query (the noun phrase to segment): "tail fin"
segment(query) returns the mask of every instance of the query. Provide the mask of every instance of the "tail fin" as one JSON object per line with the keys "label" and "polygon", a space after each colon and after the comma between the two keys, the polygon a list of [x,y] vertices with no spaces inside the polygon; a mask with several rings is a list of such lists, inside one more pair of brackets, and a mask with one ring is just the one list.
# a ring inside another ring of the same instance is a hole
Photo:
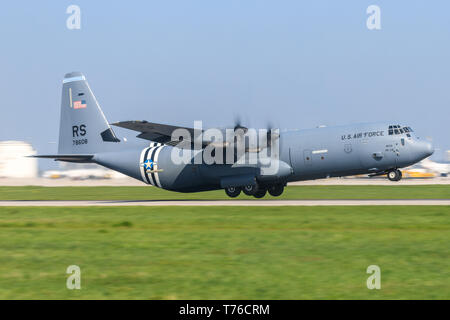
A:
{"label": "tail fin", "polygon": [[120,142],[107,121],[83,74],[79,72],[73,72],[65,75],[63,82],[61,105],[60,132],[59,137],[58,154],[93,154],[108,150],[110,144],[116,142]]}

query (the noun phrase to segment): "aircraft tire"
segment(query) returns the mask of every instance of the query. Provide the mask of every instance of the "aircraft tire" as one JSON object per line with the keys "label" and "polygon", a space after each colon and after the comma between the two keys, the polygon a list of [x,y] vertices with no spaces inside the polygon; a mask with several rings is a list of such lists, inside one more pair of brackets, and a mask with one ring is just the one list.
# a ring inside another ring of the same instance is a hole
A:
{"label": "aircraft tire", "polygon": [[259,188],[258,184],[253,184],[255,185],[247,185],[242,188],[243,193],[249,196],[252,196],[258,192]]}
{"label": "aircraft tire", "polygon": [[239,187],[227,187],[226,189],[225,187],[225,192],[229,197],[234,198],[238,196],[241,192],[241,188]]}
{"label": "aircraft tire", "polygon": [[388,179],[391,181],[397,182],[398,181],[402,178],[402,174],[400,170],[396,169],[394,170],[390,170],[387,174]]}
{"label": "aircraft tire", "polygon": [[268,190],[269,194],[275,197],[279,196],[283,193],[284,189],[284,186],[280,184],[276,184],[278,185],[273,185],[268,188]]}
{"label": "aircraft tire", "polygon": [[259,189],[253,196],[256,198],[262,198],[266,195],[267,189],[263,188],[264,189]]}

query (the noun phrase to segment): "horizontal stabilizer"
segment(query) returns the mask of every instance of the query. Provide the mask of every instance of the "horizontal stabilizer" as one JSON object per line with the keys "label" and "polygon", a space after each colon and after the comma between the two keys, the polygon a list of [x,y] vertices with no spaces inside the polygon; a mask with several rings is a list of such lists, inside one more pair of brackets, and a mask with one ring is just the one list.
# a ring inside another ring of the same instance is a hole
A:
{"label": "horizontal stabilizer", "polygon": [[94,156],[95,155],[79,154],[61,154],[57,155],[34,155],[29,157],[42,158],[53,159],[56,161],[76,162],[81,163],[86,163],[93,162],[92,160]]}

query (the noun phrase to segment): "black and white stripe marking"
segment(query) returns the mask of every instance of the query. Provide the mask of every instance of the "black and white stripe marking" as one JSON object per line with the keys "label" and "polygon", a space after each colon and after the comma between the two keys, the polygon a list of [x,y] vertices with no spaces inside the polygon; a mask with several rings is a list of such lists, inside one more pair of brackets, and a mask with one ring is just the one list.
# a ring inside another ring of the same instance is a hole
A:
{"label": "black and white stripe marking", "polygon": [[161,143],[151,142],[149,146],[150,147],[162,146],[164,144]]}
{"label": "black and white stripe marking", "polygon": [[[140,168],[142,180],[146,183],[157,187],[162,188],[161,183],[159,177],[159,172],[157,172],[158,168],[158,161],[159,155],[161,151],[165,146],[160,143],[150,143],[150,147],[143,149],[141,153],[140,162]],[[154,164],[154,168],[155,172],[148,173],[145,169],[143,163],[148,159],[152,160]]]}

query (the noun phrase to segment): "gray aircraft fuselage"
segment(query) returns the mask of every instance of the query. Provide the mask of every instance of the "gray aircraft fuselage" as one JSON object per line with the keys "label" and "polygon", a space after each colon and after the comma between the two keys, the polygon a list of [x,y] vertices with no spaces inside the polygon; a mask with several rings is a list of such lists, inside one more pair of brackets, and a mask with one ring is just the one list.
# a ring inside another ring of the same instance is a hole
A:
{"label": "gray aircraft fuselage", "polygon": [[[184,192],[192,192],[217,189],[223,188],[223,179],[227,177],[253,176],[264,184],[272,184],[360,174],[374,174],[394,169],[406,167],[418,162],[432,154],[433,149],[430,143],[419,139],[413,132],[388,135],[389,123],[370,123],[333,127],[323,127],[305,130],[294,130],[281,132],[279,137],[280,151],[280,162],[286,165],[280,169],[286,169],[277,176],[267,177],[261,176],[258,168],[248,167],[236,167],[224,164],[194,164],[193,162],[186,164],[174,164],[171,158],[174,147],[151,143],[148,147],[131,150],[124,150],[97,154],[93,160],[99,164],[118,171],[152,185],[170,190]],[[145,174],[141,164],[147,159],[151,159],[157,164],[159,172]]]}

